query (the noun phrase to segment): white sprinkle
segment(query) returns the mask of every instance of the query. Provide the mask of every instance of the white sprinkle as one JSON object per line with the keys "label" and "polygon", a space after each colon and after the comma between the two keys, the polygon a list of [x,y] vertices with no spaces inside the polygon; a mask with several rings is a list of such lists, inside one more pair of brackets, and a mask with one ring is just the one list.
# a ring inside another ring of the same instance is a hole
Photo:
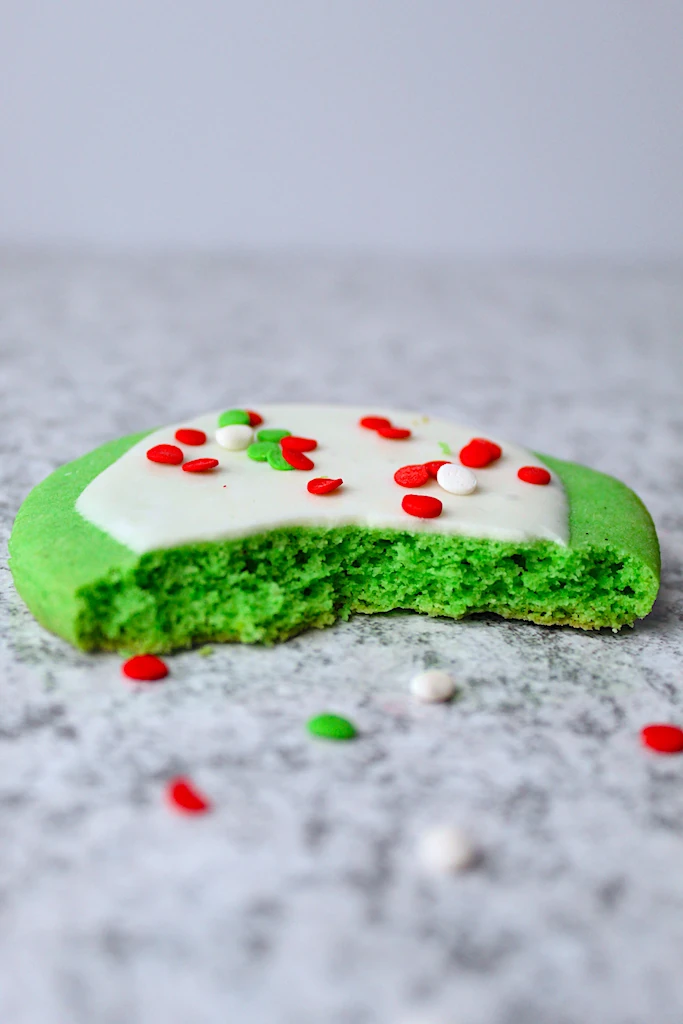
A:
{"label": "white sprinkle", "polygon": [[474,473],[466,467],[451,463],[446,463],[437,470],[437,482],[445,491],[457,495],[468,495],[474,492],[477,486],[477,479]]}
{"label": "white sprinkle", "polygon": [[467,835],[453,826],[447,825],[440,825],[432,828],[425,832],[419,841],[418,852],[420,860],[425,868],[438,873],[453,873],[465,870],[473,865],[477,857],[477,850]]}
{"label": "white sprinkle", "polygon": [[456,684],[450,675],[444,671],[436,669],[431,669],[419,673],[412,678],[410,686],[411,691],[416,698],[424,702],[444,702],[450,700],[456,691]]}
{"label": "white sprinkle", "polygon": [[245,424],[232,424],[220,428],[216,431],[215,438],[217,443],[222,447],[228,450],[235,451],[246,449],[252,442],[253,438],[253,429],[249,426]]}

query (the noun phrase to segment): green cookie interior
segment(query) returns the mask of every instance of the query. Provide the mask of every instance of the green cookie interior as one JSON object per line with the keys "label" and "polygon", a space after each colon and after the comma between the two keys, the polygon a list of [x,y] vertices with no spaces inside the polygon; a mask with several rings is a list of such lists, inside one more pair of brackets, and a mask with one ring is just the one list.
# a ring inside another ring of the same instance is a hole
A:
{"label": "green cookie interior", "polygon": [[369,613],[401,609],[459,618],[469,613],[490,612],[508,618],[591,629],[629,625],[650,611],[659,586],[659,547],[652,519],[637,495],[618,480],[585,467],[546,456],[539,456],[564,484],[570,504],[570,546],[544,541],[520,543],[352,526],[328,528],[284,528],[242,538],[157,550],[139,556],[85,520],[74,507],[86,485],[146,435],[142,432],[107,444],[54,472],[30,493],[18,513],[10,541],[10,565],[17,589],[40,623],[81,648],[161,653],[210,641],[277,642],[311,627],[323,627],[358,612]]}

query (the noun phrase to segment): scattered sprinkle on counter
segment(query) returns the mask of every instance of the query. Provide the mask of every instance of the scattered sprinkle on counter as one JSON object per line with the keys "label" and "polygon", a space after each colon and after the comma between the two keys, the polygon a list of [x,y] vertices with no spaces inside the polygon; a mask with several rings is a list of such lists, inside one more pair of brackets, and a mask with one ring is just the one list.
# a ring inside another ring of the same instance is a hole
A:
{"label": "scattered sprinkle on counter", "polygon": [[419,495],[407,494],[402,501],[402,508],[408,514],[415,517],[424,519],[435,518],[441,515],[443,509],[443,505],[440,499],[426,495]]}
{"label": "scattered sprinkle on counter", "polygon": [[218,422],[218,426],[222,427],[230,425],[238,425],[236,424],[250,426],[250,415],[246,410],[238,409],[232,409],[225,411],[219,415]]}
{"label": "scattered sprinkle on counter", "polygon": [[469,837],[462,830],[450,825],[440,825],[428,829],[421,837],[418,844],[418,855],[423,867],[435,873],[444,874],[456,873],[467,869],[473,865],[477,858],[477,850]]}
{"label": "scattered sprinkle on counter", "polygon": [[422,486],[428,482],[430,478],[430,474],[427,465],[405,465],[394,473],[394,479],[397,484],[403,487],[409,488]]}
{"label": "scattered sprinkle on counter", "polygon": [[138,681],[144,681],[148,682],[160,680],[168,675],[168,668],[164,661],[155,655],[147,654],[135,656],[129,659],[123,664],[122,669],[123,674],[128,678]]}
{"label": "scattered sprinkle on counter", "polygon": [[250,446],[253,440],[253,430],[251,426],[244,424],[230,424],[218,428],[215,434],[215,440],[222,447],[227,450],[234,451],[238,451],[246,449]]}
{"label": "scattered sprinkle on counter", "polygon": [[524,466],[519,469],[517,475],[519,479],[526,483],[543,486],[549,484],[551,480],[551,473],[546,469],[541,467],[531,466]]}
{"label": "scattered sprinkle on counter", "polygon": [[310,479],[307,484],[307,489],[311,494],[320,495],[325,495],[333,492],[343,485],[343,478],[321,478]]}
{"label": "scattered sprinkle on counter", "polygon": [[182,463],[184,457],[181,449],[174,445],[166,444],[159,444],[149,449],[146,454],[148,460],[156,463],[174,465],[178,465]]}
{"label": "scattered sprinkle on counter", "polygon": [[219,465],[219,461],[217,459],[209,458],[200,458],[185,463],[182,467],[183,471],[191,473],[202,473],[210,471],[214,469]]}
{"label": "scattered sprinkle on counter", "polygon": [[484,468],[500,458],[502,454],[502,450],[500,446],[487,439],[481,438],[474,438],[466,445],[461,450],[459,456],[462,465],[471,468]]}
{"label": "scattered sprinkle on counter", "polygon": [[351,740],[357,736],[357,731],[354,725],[348,720],[340,716],[328,713],[323,713],[310,719],[307,724],[307,729],[312,736],[338,741]]}
{"label": "scattered sprinkle on counter", "polygon": [[175,433],[175,438],[179,443],[191,446],[199,446],[205,444],[207,439],[206,433],[201,430],[189,428],[179,428]]}
{"label": "scattered sprinkle on counter", "polygon": [[314,468],[314,464],[312,460],[300,450],[287,448],[283,444],[281,447],[281,454],[285,461],[293,468],[297,470],[308,471]]}
{"label": "scattered sprinkle on counter", "polygon": [[471,495],[477,488],[477,479],[474,473],[467,467],[449,463],[444,463],[439,469],[436,475],[437,482],[442,489],[449,493],[460,496]]}
{"label": "scattered sprinkle on counter", "polygon": [[175,810],[187,814],[198,814],[205,813],[211,810],[211,804],[207,797],[196,788],[191,781],[183,777],[178,777],[169,781],[166,788],[166,796],[169,803]]}
{"label": "scattered sprinkle on counter", "polygon": [[679,753],[683,751],[683,730],[677,726],[669,724],[657,723],[645,726],[641,731],[641,740],[643,745],[659,753],[666,754]]}
{"label": "scattered sprinkle on counter", "polygon": [[449,701],[454,695],[456,691],[456,685],[453,679],[447,672],[437,669],[430,669],[421,672],[414,676],[410,685],[411,692],[418,700],[428,703],[436,703]]}

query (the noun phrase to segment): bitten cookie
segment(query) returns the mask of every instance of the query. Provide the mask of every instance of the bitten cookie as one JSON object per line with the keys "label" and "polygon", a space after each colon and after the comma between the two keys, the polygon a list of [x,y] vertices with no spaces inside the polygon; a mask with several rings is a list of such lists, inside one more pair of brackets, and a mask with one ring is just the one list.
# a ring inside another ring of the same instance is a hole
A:
{"label": "bitten cookie", "polygon": [[230,409],[112,442],[57,470],[30,493],[19,511],[10,542],[11,568],[17,589],[40,623],[82,648],[159,653],[210,641],[279,642],[309,627],[322,627],[354,614],[402,609],[455,618],[475,612],[590,629],[628,625],[651,610],[659,585],[659,548],[652,520],[636,494],[612,477],[474,433],[446,421],[411,413],[330,406],[274,405],[258,410]]}

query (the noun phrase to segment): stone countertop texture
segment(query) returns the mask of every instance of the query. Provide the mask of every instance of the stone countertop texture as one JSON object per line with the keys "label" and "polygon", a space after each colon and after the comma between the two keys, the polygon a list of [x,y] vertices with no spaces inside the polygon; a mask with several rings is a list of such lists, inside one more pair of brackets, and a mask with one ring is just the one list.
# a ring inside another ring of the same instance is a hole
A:
{"label": "stone countertop texture", "polygon": [[[0,1016],[2,1024],[660,1024],[683,1022],[683,757],[659,757],[640,748],[638,730],[649,721],[683,722],[683,267],[501,266],[429,260],[233,255],[116,256],[4,250],[0,259]],[[168,681],[139,688],[122,681],[119,657],[82,655],[38,626],[14,593],[5,550],[13,518],[28,490],[54,468],[111,438],[210,409],[282,399],[416,407],[617,475],[638,491],[655,516],[663,549],[663,587],[654,613],[632,630],[589,634],[482,617],[457,623],[407,614],[358,618],[271,649],[225,646],[171,657]],[[422,830],[444,821],[458,824],[478,841],[484,856],[474,871],[445,879],[424,874],[414,850]],[[458,677],[460,697],[447,707],[418,706],[406,689],[414,670],[442,666]],[[181,818],[163,803],[164,780],[186,772],[215,802],[210,816]],[[353,744],[325,744],[306,735],[305,720],[325,708],[351,717],[362,733]]]}

